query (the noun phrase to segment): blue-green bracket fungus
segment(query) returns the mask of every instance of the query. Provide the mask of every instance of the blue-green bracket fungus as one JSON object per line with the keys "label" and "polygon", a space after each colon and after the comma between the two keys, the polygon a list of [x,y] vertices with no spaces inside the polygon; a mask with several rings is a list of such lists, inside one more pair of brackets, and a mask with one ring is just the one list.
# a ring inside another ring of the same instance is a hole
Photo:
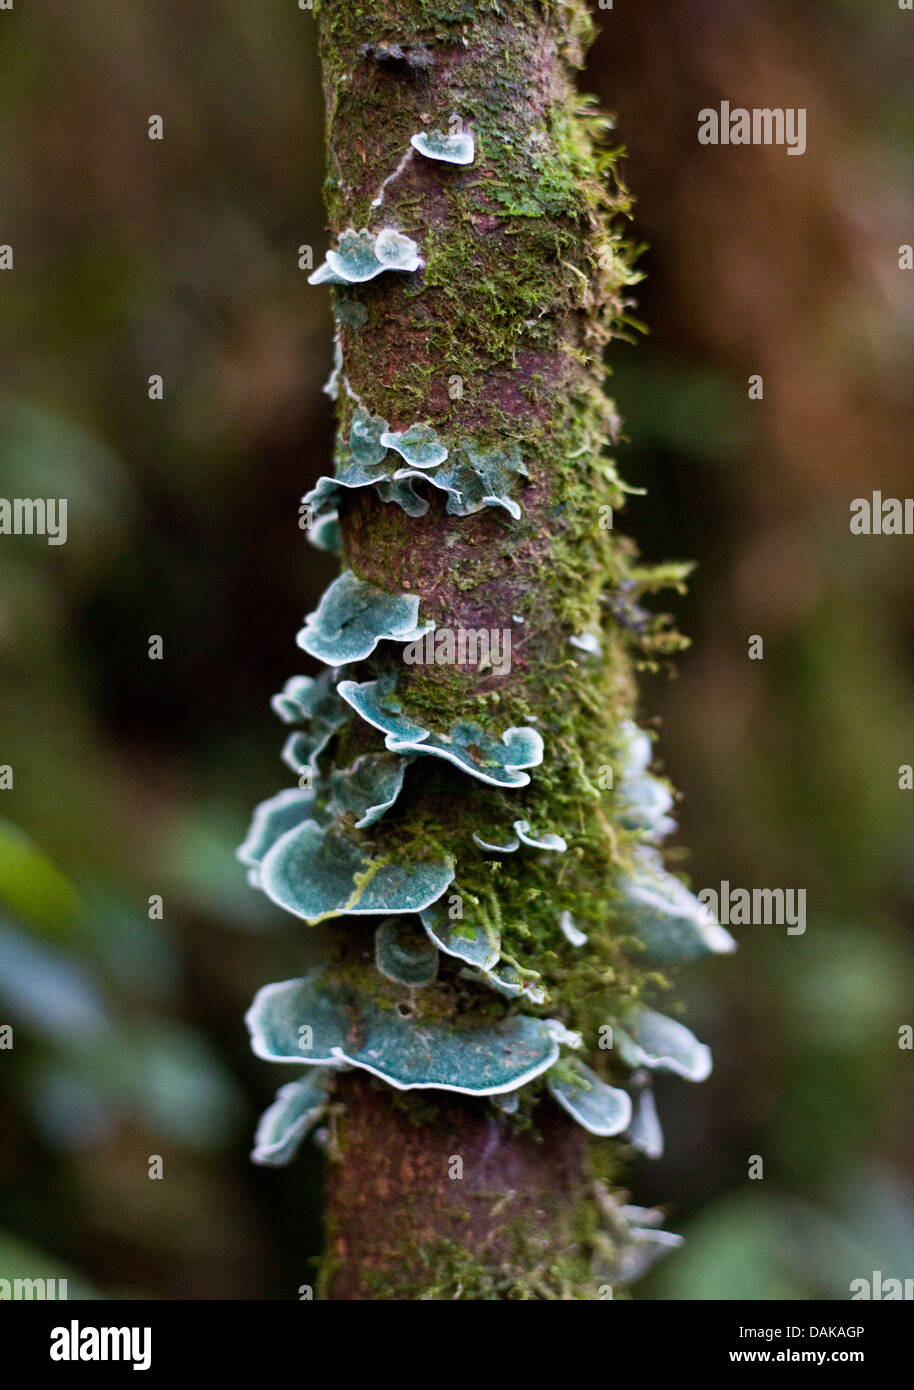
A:
{"label": "blue-green bracket fungus", "polygon": [[[573,90],[589,23],[583,0],[534,7],[516,0],[451,12],[418,0],[376,0],[371,43],[347,0],[323,0],[319,16],[327,105],[329,252],[309,282],[332,287],[336,322],[333,385],[340,425],[333,468],[304,497],[311,543],[342,556],[341,568],[296,639],[323,674],[293,677],[272,703],[289,730],[282,756],[297,782],[259,805],[238,855],[256,888],[309,928],[322,961],[305,976],[261,987],[246,1017],[256,1056],[300,1069],[262,1116],[252,1158],[265,1166],[284,1164],[326,1118],[337,1136],[328,1164],[328,1250],[321,1289],[338,1298],[535,1298],[597,1299],[635,1280],[681,1240],[618,1190],[620,1162],[632,1150],[657,1158],[664,1146],[651,1083],[657,1071],[700,1082],[711,1072],[711,1053],[680,1021],[662,1012],[680,966],[734,949],[734,941],[664,862],[661,843],[675,831],[673,788],[651,769],[652,737],[634,723],[634,670],[660,668],[685,645],[666,616],[650,613],[645,596],[682,585],[683,566],[640,567],[633,544],[603,519],[624,506],[626,491],[611,455],[620,422],[604,391],[603,349],[630,330],[630,288],[638,279],[624,225],[630,210],[609,128]],[[511,630],[512,656],[505,668],[413,662],[409,649],[431,631]]]}
{"label": "blue-green bracket fungus", "polygon": [[576,1122],[593,1135],[607,1137],[618,1135],[629,1126],[632,1116],[632,1102],[626,1091],[608,1085],[590,1068],[578,1058],[571,1056],[549,1074],[547,1082],[551,1094]]}
{"label": "blue-green bracket fungus", "polygon": [[299,1080],[288,1083],[279,1088],[274,1101],[262,1116],[256,1130],[254,1147],[251,1156],[255,1163],[270,1166],[281,1166],[290,1162],[302,1142],[314,1129],[326,1112],[335,1078],[335,1069],[318,1067],[310,1070]]}
{"label": "blue-green bracket fungus", "polygon": [[497,843],[493,840],[481,837],[477,832],[473,831],[472,838],[475,845],[485,852],[501,855],[516,852],[519,848],[520,842],[516,835],[511,837],[504,843]]}
{"label": "blue-green bracket fungus", "polygon": [[633,1066],[643,1066],[653,1070],[669,1071],[694,1082],[704,1081],[711,1074],[712,1060],[709,1048],[698,1041],[686,1026],[651,1009],[642,1009],[627,1028],[618,1028],[616,1033],[618,1050],[623,1059]]}
{"label": "blue-green bracket fungus", "polygon": [[411,594],[391,594],[346,570],[336,579],[325,592],[315,612],[309,615],[296,640],[299,646],[310,655],[334,667],[362,660],[373,652],[378,642],[384,639],[409,642],[425,635],[432,625],[417,625],[421,597]]}
{"label": "blue-green bracket fungus", "polygon": [[598,1183],[595,1189],[596,1199],[603,1223],[598,1244],[597,1268],[607,1280],[610,1288],[627,1286],[641,1279],[657,1261],[682,1244],[683,1236],[659,1229],[664,1216],[661,1211],[629,1204]]}
{"label": "blue-green bracket fungus", "polygon": [[646,840],[653,842],[661,840],[676,831],[676,821],[668,814],[674,807],[673,793],[663,781],[647,772],[652,756],[650,737],[630,721],[623,721],[620,732],[620,753],[622,768],[617,788],[620,804],[620,822],[628,828],[644,830]]}
{"label": "blue-green bracket fungus", "polygon": [[388,918],[381,922],[375,933],[375,962],[378,970],[387,979],[411,988],[422,988],[434,982],[438,974],[439,956],[437,948],[415,916],[402,915]]}
{"label": "blue-green bracket fungus", "polygon": [[411,147],[426,158],[456,165],[470,166],[475,160],[475,144],[472,134],[468,132],[446,133],[436,129],[429,132],[420,132],[412,135],[410,139]]}
{"label": "blue-green bracket fungus", "polygon": [[324,672],[319,677],[299,676],[291,677],[271,702],[273,710],[285,724],[309,724],[309,737],[313,739],[315,748],[319,752],[345,720],[346,712],[336,693],[332,672]]}
{"label": "blue-green bracket fungus", "polygon": [[454,865],[451,858],[382,862],[379,848],[370,841],[356,837],[337,823],[327,827],[309,819],[280,836],[260,863],[260,885],[271,900],[295,916],[313,924],[337,916],[420,911],[435,902],[453,881]]}
{"label": "blue-green bracket fungus", "polygon": [[475,924],[462,919],[452,920],[440,903],[434,906],[430,905],[420,914],[422,924],[437,949],[488,975],[499,961],[501,945],[500,933],[486,923]]}
{"label": "blue-green bracket fungus", "polygon": [[[488,507],[504,508],[514,520],[519,520],[522,513],[521,505],[513,495],[516,479],[528,477],[528,472],[516,444],[506,449],[482,450],[473,439],[460,444],[453,456],[449,456],[446,467],[441,467],[425,478],[428,483],[447,494],[445,509],[448,515],[463,517],[473,515]],[[414,468],[399,469],[394,475],[397,480],[427,475],[418,473]]]}
{"label": "blue-green bracket fungus", "polygon": [[544,750],[543,739],[537,730],[529,727],[511,727],[495,738],[477,723],[462,721],[437,734],[402,713],[393,682],[389,678],[362,683],[343,679],[337,688],[339,695],[357,711],[365,721],[385,733],[385,745],[390,751],[443,758],[481,781],[497,787],[516,788],[527,786],[531,780],[527,770],[542,764]]}
{"label": "blue-green bracket fungus", "polygon": [[663,966],[676,966],[690,963],[710,954],[728,954],[737,948],[734,939],[714,918],[707,907],[677,878],[665,869],[660,854],[650,844],[637,845],[631,869],[620,878],[621,909],[634,933],[644,946],[646,959]]}
{"label": "blue-green bracket fungus", "polygon": [[342,537],[340,529],[338,512],[331,510],[315,518],[307,529],[308,540],[316,549],[323,550],[331,554],[340,555],[342,548]]}
{"label": "blue-green bracket fungus", "polygon": [[350,816],[356,829],[363,829],[373,825],[394,805],[402,790],[406,770],[412,760],[383,753],[361,755],[349,768],[336,769],[327,780],[329,794],[327,806],[330,814],[337,817]]}
{"label": "blue-green bracket fungus", "polygon": [[625,1133],[631,1146],[652,1160],[662,1157],[664,1149],[664,1139],[649,1074],[645,1071],[635,1071],[630,1078],[630,1087],[633,1109],[632,1119]]}
{"label": "blue-green bracket fungus", "polygon": [[570,911],[566,909],[560,913],[559,926],[562,934],[573,947],[580,948],[586,945],[588,940],[587,933],[583,932],[576,924]]}
{"label": "blue-green bracket fungus", "polygon": [[309,976],[262,987],[248,1012],[247,1021],[255,1054],[266,1060],[297,1065],[348,1065],[370,1072],[397,1090],[433,1089],[475,1096],[495,1095],[517,1090],[551,1068],[559,1056],[559,1047],[546,1022],[519,1014],[490,1022],[462,1022],[459,1027],[423,1013],[421,991],[410,1011],[384,1006],[386,999],[383,988],[370,1000],[322,979],[315,971]]}
{"label": "blue-green bracket fungus", "polygon": [[432,427],[426,424],[414,424],[404,431],[385,431],[380,438],[380,443],[387,448],[392,449],[398,453],[410,467],[424,471],[436,468],[448,458],[448,450]]}
{"label": "blue-green bracket fungus", "polygon": [[315,793],[312,789],[291,788],[283,790],[256,806],[247,836],[237,852],[239,860],[255,872],[252,880],[258,887],[260,883],[259,867],[264,857],[280,837],[289,830],[297,827],[313,816]]}
{"label": "blue-green bracket fungus", "polygon": [[524,998],[534,1005],[545,1005],[548,1001],[548,993],[534,972],[521,973],[517,967],[505,961],[490,970],[479,970],[467,967],[461,971],[461,978],[471,980],[483,985],[510,999]]}
{"label": "blue-green bracket fungus", "polygon": [[374,234],[366,229],[358,231],[348,228],[341,234],[337,248],[328,251],[326,261],[308,277],[309,284],[358,284],[372,280],[386,271],[415,272],[421,264],[418,245],[411,239],[391,227]]}
{"label": "blue-green bracket fungus", "polygon": [[520,819],[513,822],[513,828],[521,843],[530,848],[554,852],[563,853],[567,852],[568,844],[564,837],[554,832],[545,832],[538,837],[530,834],[530,825],[526,820]]}
{"label": "blue-green bracket fungus", "polygon": [[337,509],[345,492],[372,487],[383,500],[396,502],[409,516],[423,516],[429,511],[429,501],[417,495],[412,483],[419,480],[446,494],[445,510],[449,516],[473,516],[487,507],[501,508],[518,521],[523,510],[516,496],[517,482],[529,476],[517,445],[484,450],[471,438],[449,446],[431,425],[415,424],[402,431],[391,431],[382,417],[373,417],[360,405],[353,414],[348,450],[343,450],[333,477],[324,474],[301,501],[318,515]]}

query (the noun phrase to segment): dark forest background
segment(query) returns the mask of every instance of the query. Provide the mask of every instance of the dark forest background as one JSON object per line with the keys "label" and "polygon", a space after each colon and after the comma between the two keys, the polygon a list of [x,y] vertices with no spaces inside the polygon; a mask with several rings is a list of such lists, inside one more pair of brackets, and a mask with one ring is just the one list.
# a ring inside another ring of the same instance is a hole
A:
{"label": "dark forest background", "polygon": [[[293,636],[334,570],[298,529],[298,498],[331,463],[330,299],[297,269],[298,245],[324,250],[322,112],[313,18],[289,0],[34,1],[0,15],[0,241],[14,246],[15,271],[0,274],[0,494],[69,497],[69,543],[56,549],[27,536],[0,541],[0,763],[14,767],[14,789],[0,792],[0,1021],[15,1025],[15,1049],[0,1054],[0,1277],[69,1275],[71,1295],[294,1299],[319,1245],[321,1158],[310,1146],[288,1170],[256,1169],[246,1159],[254,1124],[279,1080],[249,1054],[242,1015],[258,985],[302,971],[307,936],[248,886],[234,855],[254,803],[285,783],[269,696],[303,666]],[[622,475],[647,490],[618,519],[650,559],[696,557],[699,566],[676,616],[693,641],[676,678],[645,681],[641,715],[662,729],[661,756],[682,793],[681,866],[694,884],[807,888],[809,929],[742,928],[739,954],[687,972],[690,1023],[715,1048],[716,1072],[704,1086],[660,1085],[667,1155],[632,1167],[633,1200],[665,1202],[688,1243],[637,1290],[637,1298],[846,1298],[852,1277],[914,1275],[912,1053],[898,1049],[898,1028],[914,1022],[914,792],[898,788],[898,766],[914,761],[914,577],[911,538],[850,536],[847,509],[854,496],[912,492],[914,273],[898,270],[898,246],[914,240],[914,16],[889,0],[615,0],[581,83],[617,115],[643,252],[637,311],[650,335],[612,350],[613,389],[630,439],[618,452]],[[744,106],[806,107],[808,152],[698,145],[696,112],[725,98]],[[164,141],[146,138],[151,113],[165,117]],[[165,401],[147,399],[152,373],[164,375]],[[764,661],[747,659],[749,635],[764,636]],[[748,399],[748,376],[764,376],[764,401]],[[146,1177],[152,1154],[164,1157],[164,1182]],[[750,1155],[764,1157],[764,1181],[748,1180]],[[163,636],[164,660],[147,659],[150,635]],[[164,898],[163,920],[146,916],[151,894]]]}

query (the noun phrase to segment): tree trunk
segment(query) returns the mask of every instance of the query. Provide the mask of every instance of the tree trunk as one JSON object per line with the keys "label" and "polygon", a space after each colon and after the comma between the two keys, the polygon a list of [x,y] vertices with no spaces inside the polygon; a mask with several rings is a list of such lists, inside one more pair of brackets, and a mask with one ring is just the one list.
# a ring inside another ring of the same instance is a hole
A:
{"label": "tree trunk", "polygon": [[[394,227],[417,241],[425,263],[416,285],[391,274],[356,289],[368,322],[340,307],[357,296],[338,290],[341,347],[340,434],[346,439],[356,401],[400,430],[426,420],[440,432],[520,449],[529,474],[517,523],[495,508],[455,519],[435,497],[425,517],[410,517],[368,489],[351,493],[341,511],[345,563],[365,580],[422,595],[422,610],[443,629],[511,629],[516,657],[507,682],[488,672],[412,667],[399,688],[445,721],[487,711],[500,729],[536,718],[546,740],[548,767],[525,795],[523,815],[540,829],[562,830],[571,840],[561,902],[586,915],[603,896],[613,868],[613,832],[601,806],[597,774],[614,752],[613,731],[631,705],[626,629],[606,619],[605,600],[633,589],[630,549],[607,524],[621,497],[605,448],[616,436],[615,410],[603,393],[602,348],[623,321],[630,260],[609,216],[628,207],[610,156],[599,150],[606,128],[578,99],[572,81],[591,28],[584,4],[512,0],[468,6],[389,0],[358,8],[348,0],[323,0],[320,17],[329,156],[328,203],[332,239],[349,229]],[[541,1105],[525,1129],[502,1119],[485,1100],[451,1099],[405,1105],[374,1082],[360,1077],[347,1084],[339,1161],[330,1165],[326,1292],[338,1298],[525,1297],[597,1296],[586,1274],[593,1176],[585,1137],[556,1108]],[[623,1000],[637,994],[640,971],[597,940],[586,965],[559,971],[549,1005],[561,1014],[563,993],[585,1008],[612,982]],[[477,160],[468,170],[407,153],[414,133],[448,129],[453,115],[477,139]],[[486,826],[485,789],[452,773],[431,809],[441,837],[467,816]],[[576,661],[570,637],[599,633],[605,660],[591,669]],[[496,885],[501,900],[524,897],[524,873],[505,858]],[[549,944],[528,913],[528,961]],[[613,1017],[601,996],[598,1019]]]}
{"label": "tree trunk", "polygon": [[[631,726],[633,655],[654,663],[681,640],[639,605],[640,594],[679,580],[680,568],[637,569],[634,548],[611,527],[624,493],[607,450],[617,436],[615,409],[603,392],[603,348],[625,326],[631,255],[615,224],[629,207],[601,121],[571,83],[591,26],[580,0],[484,0],[458,9],[440,0],[377,0],[368,12],[346,0],[323,0],[319,24],[328,118],[328,204],[333,249],[311,280],[334,284],[340,430],[335,471],[308,496],[321,525],[314,543],[340,546],[344,568],[298,638],[328,668],[316,682],[294,677],[275,706],[285,720],[306,725],[283,754],[303,780],[259,809],[241,853],[255,885],[311,926],[332,918],[326,963],[306,978],[263,987],[247,1018],[261,1057],[309,1066],[304,1078],[283,1088],[259,1127],[255,1159],[282,1163],[321,1113],[329,1116],[328,1243],[321,1288],[329,1298],[605,1298],[674,1240],[610,1195],[625,1130],[639,1143],[630,1095],[616,1084],[633,1065],[665,1065],[687,1030],[640,1045],[615,1028],[640,1028],[641,999],[667,987],[645,958],[681,960],[708,949],[651,844],[669,830],[670,791],[645,773],[651,742]],[[646,929],[657,938],[656,890],[675,899],[673,931],[659,955],[627,915],[619,874],[635,872],[639,853],[652,866]],[[692,1039],[673,1069],[704,1072],[707,1052]],[[603,1141],[592,1147],[564,1111]]]}
{"label": "tree trunk", "polygon": [[483,1102],[449,1098],[430,1114],[411,1113],[392,1103],[390,1091],[369,1079],[353,1077],[342,1092],[345,1103],[343,1158],[328,1165],[328,1210],[324,1281],[325,1295],[341,1300],[557,1298],[577,1296],[588,1277],[587,1208],[591,1201],[586,1137],[558,1110],[544,1116],[537,1133],[513,1134],[505,1120],[486,1113]]}

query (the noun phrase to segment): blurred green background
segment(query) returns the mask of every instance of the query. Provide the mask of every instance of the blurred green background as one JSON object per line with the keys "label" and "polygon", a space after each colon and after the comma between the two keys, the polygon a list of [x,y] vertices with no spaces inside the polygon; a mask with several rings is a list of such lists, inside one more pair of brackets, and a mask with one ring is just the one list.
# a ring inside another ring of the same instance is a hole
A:
{"label": "blurred green background", "polygon": [[[301,665],[293,636],[333,571],[298,530],[298,498],[331,461],[329,296],[304,284],[297,247],[323,248],[321,100],[313,18],[289,0],[131,0],[35,1],[0,15],[0,242],[14,246],[15,271],[0,274],[0,494],[69,498],[68,544],[5,536],[0,543],[0,763],[14,768],[14,788],[0,791],[0,1022],[14,1025],[15,1048],[0,1054],[0,1276],[70,1276],[70,1295],[295,1299],[319,1247],[320,1158],[310,1146],[288,1170],[257,1169],[246,1160],[253,1126],[279,1081],[249,1054],[241,1016],[259,984],[301,971],[309,945],[284,916],[248,888],[234,854],[254,803],[286,782],[268,698]],[[657,1091],[668,1140],[665,1158],[633,1166],[634,1200],[667,1203],[687,1245],[636,1291],[639,1298],[847,1298],[852,1277],[914,1276],[912,1053],[898,1050],[898,1027],[914,1023],[914,792],[898,789],[898,766],[914,761],[914,581],[911,538],[850,536],[847,505],[857,495],[911,493],[913,275],[898,270],[898,245],[914,238],[914,16],[877,1],[736,4],[729,0],[615,0],[581,83],[617,114],[645,257],[637,308],[651,335],[612,351],[613,387],[630,439],[618,456],[624,477],[650,490],[619,518],[649,558],[696,557],[700,565],[677,617],[694,641],[675,682],[646,681],[641,713],[662,729],[661,757],[683,794],[681,867],[694,884],[807,888],[809,929],[738,928],[739,954],[688,972],[689,1021],[716,1052],[715,1075],[698,1089],[674,1080]],[[746,106],[806,106],[809,151],[699,147],[696,112],[724,98]],[[749,635],[764,636],[764,661],[747,659]],[[148,376],[164,376],[164,401],[148,400]],[[748,376],[763,374],[764,400],[748,400]],[[165,120],[164,141],[146,138],[151,114]],[[165,1181],[147,1178],[150,1155],[163,1156]],[[147,659],[149,636],[163,637],[164,660]],[[750,1156],[764,1158],[764,1180],[748,1179]],[[162,920],[148,918],[150,895],[163,897]]]}

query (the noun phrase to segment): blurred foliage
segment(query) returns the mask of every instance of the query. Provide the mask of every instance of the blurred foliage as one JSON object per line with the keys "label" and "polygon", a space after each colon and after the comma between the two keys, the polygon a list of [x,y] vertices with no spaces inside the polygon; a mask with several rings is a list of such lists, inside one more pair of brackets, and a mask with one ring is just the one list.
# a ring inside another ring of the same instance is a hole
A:
{"label": "blurred foliage", "polygon": [[[268,696],[301,664],[292,636],[331,574],[332,562],[303,544],[297,500],[331,459],[329,303],[296,268],[299,244],[323,248],[321,99],[312,17],[284,0],[60,5],[35,0],[0,23],[0,206],[17,269],[0,277],[0,494],[69,498],[69,542],[53,549],[34,536],[0,539],[0,763],[14,767],[14,788],[0,791],[0,1022],[14,1026],[14,1049],[0,1054],[0,1276],[61,1277],[106,1296],[295,1298],[319,1244],[320,1160],[312,1150],[281,1173],[248,1164],[249,1134],[275,1083],[249,1055],[241,1016],[258,985],[307,968],[311,944],[247,887],[234,855],[253,803],[284,783]],[[805,886],[810,920],[804,937],[773,927],[739,928],[740,954],[689,974],[691,1022],[715,1047],[717,1071],[704,1088],[658,1087],[668,1153],[631,1173],[638,1202],[679,1201],[671,1216],[688,1241],[638,1292],[652,1298],[846,1298],[851,1277],[914,1274],[911,1059],[896,1042],[912,1011],[912,793],[898,790],[897,766],[914,760],[912,575],[908,539],[849,536],[847,503],[856,495],[910,493],[912,288],[893,266],[911,225],[911,18],[875,4],[671,0],[641,7],[616,1],[584,79],[617,114],[647,251],[637,313],[653,330],[639,346],[613,348],[613,386],[631,443],[619,451],[623,475],[650,490],[617,519],[652,559],[697,556],[700,566],[678,616],[695,641],[675,684],[646,686],[642,712],[663,721],[660,753],[683,792],[681,863],[695,886]],[[695,141],[696,111],[726,95],[745,104],[808,106],[810,151],[707,149]],[[765,661],[746,659],[751,633],[765,636]],[[765,376],[764,402],[747,400],[751,372]],[[161,144],[145,136],[151,113],[166,120]],[[150,374],[164,375],[165,401],[148,400]],[[147,659],[150,635],[163,636],[164,660]],[[150,1155],[163,1156],[165,1180],[148,1179]],[[754,1154],[765,1158],[763,1181],[746,1176]]]}
{"label": "blurred foliage", "polygon": [[[658,1097],[670,1137],[666,1158],[632,1174],[638,1200],[665,1201],[675,1192],[686,1246],[639,1289],[640,1298],[848,1298],[851,1278],[914,1271],[911,1054],[898,1048],[898,1027],[912,1022],[912,793],[899,789],[898,772],[914,751],[912,575],[908,539],[850,536],[847,509],[856,495],[910,495],[912,280],[896,268],[912,213],[909,181],[897,178],[914,148],[911,26],[884,7],[764,4],[748,14],[722,0],[683,2],[621,9],[597,46],[592,70],[601,98],[618,109],[640,231],[651,244],[638,310],[653,331],[636,352],[618,349],[613,382],[631,445],[622,451],[622,472],[649,490],[621,519],[653,557],[688,554],[699,561],[681,617],[694,642],[672,686],[644,691],[644,708],[661,715],[667,769],[682,790],[682,862],[695,887],[805,887],[809,923],[802,937],[773,926],[736,928],[740,953],[685,981],[697,1032],[715,1046],[716,1075],[695,1094],[668,1087]],[[745,106],[807,106],[810,143],[802,160],[774,147],[743,153],[697,146],[695,113],[724,95]],[[748,399],[748,377],[764,376],[764,401]],[[764,661],[747,659],[750,635],[764,637]],[[764,1159],[764,1179],[748,1177],[753,1154]]]}

